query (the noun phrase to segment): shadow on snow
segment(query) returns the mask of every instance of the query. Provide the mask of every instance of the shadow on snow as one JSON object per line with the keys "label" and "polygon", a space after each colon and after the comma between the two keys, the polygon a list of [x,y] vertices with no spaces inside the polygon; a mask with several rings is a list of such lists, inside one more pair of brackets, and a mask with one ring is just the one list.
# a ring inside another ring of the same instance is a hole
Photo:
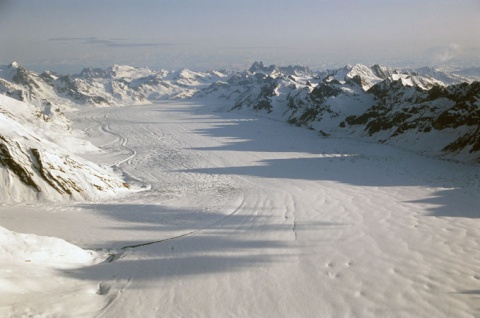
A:
{"label": "shadow on snow", "polygon": [[[245,175],[262,178],[277,178],[310,180],[314,181],[327,180],[359,186],[374,187],[407,186],[426,186],[437,190],[433,192],[431,197],[409,202],[426,204],[429,215],[439,217],[455,217],[480,218],[480,195],[480,169],[476,166],[422,156],[386,145],[355,140],[347,138],[334,138],[324,137],[304,128],[298,128],[283,122],[279,122],[263,117],[261,113],[213,112],[206,105],[205,109],[195,108],[191,111],[196,114],[215,116],[219,121],[212,128],[197,130],[198,134],[230,140],[219,147],[199,147],[194,149],[200,151],[266,152],[292,154],[291,158],[279,158],[256,161],[255,165],[220,168],[210,168],[183,170],[182,171],[211,174]],[[309,158],[297,158],[298,153],[303,154]]]}

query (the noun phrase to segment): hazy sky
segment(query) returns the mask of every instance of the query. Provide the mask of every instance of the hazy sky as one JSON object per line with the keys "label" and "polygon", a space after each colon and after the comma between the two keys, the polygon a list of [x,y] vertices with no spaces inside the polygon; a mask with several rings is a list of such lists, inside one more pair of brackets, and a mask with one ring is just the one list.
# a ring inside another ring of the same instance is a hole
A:
{"label": "hazy sky", "polygon": [[434,66],[452,63],[474,64],[479,62],[480,50],[480,0],[474,0],[280,0],[0,0],[0,64],[7,64],[14,60],[35,70],[79,71],[83,66],[105,67],[117,64],[173,69],[186,67],[198,70],[221,68],[246,68],[255,60],[262,60],[267,64],[302,64],[317,68],[358,62],[367,64],[378,63],[400,66],[417,64]]}

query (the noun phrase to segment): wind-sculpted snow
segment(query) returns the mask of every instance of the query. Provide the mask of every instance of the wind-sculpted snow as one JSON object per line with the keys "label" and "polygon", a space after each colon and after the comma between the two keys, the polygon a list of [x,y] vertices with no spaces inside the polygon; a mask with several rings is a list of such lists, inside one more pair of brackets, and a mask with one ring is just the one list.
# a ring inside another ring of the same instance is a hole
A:
{"label": "wind-sculpted snow", "polygon": [[[480,201],[477,166],[407,153],[398,147],[461,160],[477,160],[480,149],[479,83],[431,69],[403,71],[387,67],[356,65],[317,73],[301,66],[281,67],[256,64],[242,72],[156,71],[119,65],[106,69],[85,69],[78,75],[34,74],[15,63],[0,70],[0,103],[0,252],[0,316],[91,317],[229,317],[473,317],[478,315]],[[131,191],[124,182],[145,184],[143,191]],[[193,97],[195,102],[157,101]],[[391,143],[397,148],[361,140]],[[123,174],[123,181],[110,170]]]}
{"label": "wind-sculpted snow", "polygon": [[321,138],[314,132],[271,119],[275,112],[225,111],[225,103],[168,101],[142,107],[89,108],[69,114],[74,128],[84,130],[90,140],[105,151],[88,154],[92,160],[119,167],[130,177],[151,185],[148,190],[106,201],[21,204],[0,205],[0,264],[0,316],[93,317],[468,317],[478,316],[478,271],[480,228],[478,167],[414,154],[393,147],[344,138]]}
{"label": "wind-sculpted snow", "polygon": [[[93,297],[85,301],[81,300],[82,295],[90,294],[96,286],[66,279],[55,274],[62,270],[70,270],[81,267],[88,266],[101,262],[106,258],[105,254],[90,250],[84,250],[64,240],[53,237],[11,232],[0,225],[0,262],[1,266],[0,277],[0,316],[7,317],[45,316],[49,317],[84,316],[85,310],[91,307],[96,308],[100,305]],[[67,313],[64,309],[53,305],[54,300],[49,297],[56,295],[57,300],[62,298],[62,302],[69,305],[71,310]],[[30,305],[25,306],[25,302],[18,302],[19,295],[30,295],[29,299]]]}

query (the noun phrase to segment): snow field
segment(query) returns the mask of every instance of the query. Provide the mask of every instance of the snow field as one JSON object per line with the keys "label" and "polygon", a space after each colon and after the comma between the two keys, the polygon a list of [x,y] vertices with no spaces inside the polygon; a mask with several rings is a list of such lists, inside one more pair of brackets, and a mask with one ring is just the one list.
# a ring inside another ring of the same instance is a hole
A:
{"label": "snow field", "polygon": [[478,167],[422,157],[387,146],[337,138],[323,138],[312,132],[246,113],[219,112],[215,105],[172,102],[140,107],[89,109],[69,114],[76,128],[84,130],[94,144],[105,152],[85,154],[89,160],[114,167],[148,190],[112,201],[30,206],[0,205],[1,224],[10,230],[59,237],[79,246],[116,254],[110,263],[80,263],[74,267],[45,271],[45,277],[52,278],[41,287],[54,292],[41,296],[42,307],[32,299],[40,290],[28,290],[26,281],[2,275],[2,286],[18,281],[27,293],[14,295],[0,310],[5,316],[27,314],[118,317],[124,316],[275,317],[472,317],[478,315],[479,255]]}

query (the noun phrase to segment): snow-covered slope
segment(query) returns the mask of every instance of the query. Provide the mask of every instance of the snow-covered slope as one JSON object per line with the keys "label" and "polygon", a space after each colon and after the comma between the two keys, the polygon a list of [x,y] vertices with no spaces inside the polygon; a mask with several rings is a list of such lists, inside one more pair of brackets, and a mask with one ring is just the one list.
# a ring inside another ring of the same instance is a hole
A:
{"label": "snow-covered slope", "polygon": [[[17,201],[111,198],[130,189],[112,173],[71,153],[85,152],[95,159],[96,147],[75,137],[63,110],[86,105],[105,106],[130,104],[134,106],[111,109],[91,107],[71,114],[73,123],[88,131],[91,122],[102,121],[90,136],[101,145],[110,145],[112,135],[127,152],[111,156],[123,163],[125,173],[149,183],[152,190],[109,202],[81,204],[0,205],[0,316],[94,317],[149,316],[277,316],[306,317],[319,316],[470,317],[478,314],[479,205],[477,167],[415,155],[390,147],[344,138],[320,138],[311,132],[286,125],[278,120],[315,130],[324,136],[352,137],[393,144],[427,154],[441,154],[460,160],[478,160],[480,149],[480,83],[443,82],[437,73],[425,70],[426,74],[394,70],[387,67],[358,65],[316,73],[302,67],[276,67],[256,63],[247,71],[229,74],[225,72],[155,71],[124,66],[101,69],[86,69],[77,75],[35,74],[14,63],[0,72],[2,92],[12,97],[0,95],[0,202]],[[206,105],[170,102],[140,108],[135,105],[164,98],[192,97],[202,98]],[[95,246],[106,252],[87,251],[76,246]],[[215,112],[218,99],[229,112]],[[114,254],[102,265],[108,251]],[[65,238],[76,245],[50,236]]]}
{"label": "snow-covered slope", "polygon": [[[232,109],[249,109],[266,113],[272,117],[317,130],[324,135],[352,135],[395,144],[412,150],[434,155],[448,154],[450,158],[469,161],[478,159],[476,132],[479,128],[479,124],[467,118],[475,118],[478,106],[476,84],[468,77],[428,67],[402,70],[378,65],[369,66],[358,64],[337,69],[315,72],[304,66],[268,66],[256,61],[248,70],[237,72],[220,71],[196,72],[185,69],[179,71],[155,70],[118,65],[105,69],[85,69],[78,75],[62,75],[46,72],[39,75],[27,70],[16,63],[3,67],[0,73],[0,90],[12,97],[30,102],[38,108],[40,113],[50,116],[60,116],[61,111],[84,105],[111,106],[148,104],[162,99],[189,98],[210,98],[223,101]],[[437,120],[444,121],[446,117],[456,123],[448,127],[436,124]],[[464,95],[471,96],[466,101]]]}
{"label": "snow-covered slope", "polygon": [[256,63],[248,71],[231,76],[227,81],[216,83],[199,93],[198,97],[211,97],[225,100],[232,109],[251,109],[255,111],[263,111],[276,118],[281,118],[299,126],[305,126],[318,131],[325,136],[349,136],[354,135],[358,138],[367,138],[382,142],[395,144],[407,149],[430,155],[440,155],[459,160],[474,161],[480,159],[480,148],[477,136],[480,130],[479,111],[480,90],[478,82],[466,82],[459,84],[464,78],[429,68],[425,68],[413,71],[402,71],[376,65],[369,67],[363,65],[347,66],[340,69],[323,71],[309,78],[301,78],[282,73],[280,68],[274,66],[266,67],[262,64]]}
{"label": "snow-covered slope", "polygon": [[471,80],[480,81],[480,66],[475,66],[477,67],[472,67],[453,71],[453,74],[457,75],[461,77],[465,77]]}
{"label": "snow-covered slope", "polygon": [[18,63],[14,62],[9,65],[0,66],[0,92],[15,99],[29,103],[36,106],[42,112],[51,115],[54,109],[68,110],[72,104],[71,100],[62,96],[55,90],[54,83],[60,76],[50,72],[45,72],[40,75],[21,66]]}
{"label": "snow-covered slope", "polygon": [[380,83],[370,89],[369,93],[375,95],[375,104],[362,114],[349,116],[342,125],[348,132],[354,129],[358,130],[380,141],[394,144],[423,153],[439,155],[443,152],[443,156],[454,158],[469,158],[473,160],[480,160],[480,82],[474,82],[470,84],[466,83],[444,87],[436,86],[427,91],[413,87],[406,87],[397,82],[393,81]]}
{"label": "snow-covered slope", "polygon": [[184,69],[178,72],[165,70],[155,71],[145,68],[138,68],[122,65],[115,65],[106,69],[92,68],[85,68],[78,74],[62,75],[47,71],[40,74],[30,71],[21,66],[14,62],[0,67],[0,92],[19,100],[29,102],[41,108],[59,107],[63,110],[67,110],[74,106],[90,105],[101,106],[116,106],[149,104],[151,100],[170,98],[182,98],[189,97],[202,88],[223,78],[227,75],[218,71],[213,71],[201,73]]}
{"label": "snow-covered slope", "polygon": [[[84,250],[59,238],[12,232],[0,226],[0,262],[1,266],[0,277],[0,316],[5,317],[75,317],[86,316],[85,311],[89,308],[98,306],[95,296],[97,286],[93,283],[84,283],[57,275],[62,270],[70,270],[96,264],[104,260],[106,256],[96,251]],[[60,299],[70,307],[68,314],[62,309],[52,303],[52,299]],[[82,301],[82,297],[92,294],[86,301]],[[25,294],[29,300],[27,305]]]}
{"label": "snow-covered slope", "polygon": [[45,122],[43,114],[38,115],[38,109],[31,105],[0,95],[0,181],[2,185],[0,189],[0,198],[1,202],[14,201],[23,202],[37,200],[63,200],[67,199],[82,200],[90,200],[111,197],[115,195],[128,192],[129,186],[111,172],[81,158],[62,147],[51,141],[56,139],[70,142],[79,150],[92,150],[93,145],[80,141],[75,142],[74,136],[64,136],[68,133],[61,134],[54,137],[55,132],[62,131],[55,124]]}
{"label": "snow-covered slope", "polygon": [[[1,226],[19,233],[35,233],[48,249],[52,246],[43,236],[58,237],[86,249],[102,249],[115,254],[110,261],[87,267],[82,263],[63,270],[35,261],[33,243],[30,251],[32,259],[19,254],[13,268],[0,261],[0,288],[6,286],[0,297],[0,316],[13,317],[394,317],[478,317],[479,258],[480,227],[478,167],[420,156],[391,147],[344,138],[319,138],[315,133],[264,117],[261,113],[218,112],[219,104],[197,102],[170,101],[142,107],[92,108],[72,113],[74,127],[90,129],[88,122],[98,119],[126,141],[136,156],[122,165],[126,172],[149,183],[152,189],[113,201],[82,204],[0,205]],[[108,144],[112,137],[99,130],[89,130],[98,144]]]}
{"label": "snow-covered slope", "polygon": [[[30,234],[16,233],[8,230],[0,226],[0,240],[2,243],[0,246],[0,261],[2,265],[9,264],[17,266],[21,266],[26,263],[31,263],[30,266],[41,267],[66,268],[72,268],[80,266],[93,264],[99,257],[99,253],[92,251],[86,251],[61,239]],[[5,286],[0,283],[0,288]],[[7,291],[3,289],[2,293]]]}
{"label": "snow-covered slope", "polygon": [[424,77],[429,77],[437,80],[447,85],[459,84],[465,82],[471,82],[475,79],[467,76],[463,76],[459,73],[449,72],[443,70],[430,67],[421,67],[423,68],[409,69],[404,70],[410,73]]}

